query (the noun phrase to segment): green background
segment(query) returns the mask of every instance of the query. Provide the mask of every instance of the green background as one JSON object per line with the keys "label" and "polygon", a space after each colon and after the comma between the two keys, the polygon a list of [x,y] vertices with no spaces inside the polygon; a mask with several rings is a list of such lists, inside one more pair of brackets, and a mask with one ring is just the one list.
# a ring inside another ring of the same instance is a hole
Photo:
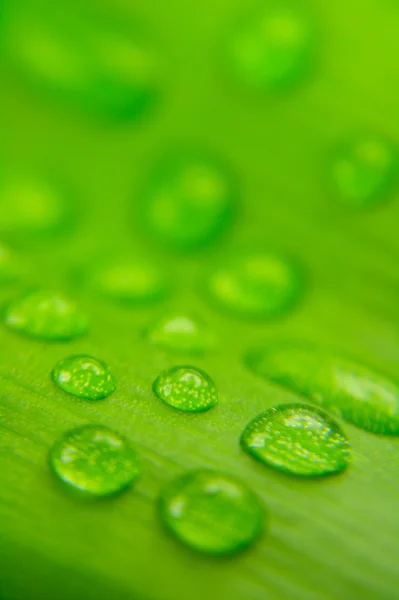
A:
{"label": "green background", "polygon": [[[31,266],[29,280],[71,292],[92,318],[89,337],[66,344],[38,343],[1,328],[0,371],[0,595],[3,600],[87,599],[180,600],[215,599],[244,600],[357,600],[395,600],[399,590],[398,440],[374,436],[343,424],[353,444],[353,464],[343,476],[317,481],[294,480],[265,468],[241,452],[237,439],[249,418],[275,403],[296,401],[295,395],[254,377],[243,365],[242,353],[258,340],[286,337],[315,341],[343,350],[395,378],[399,362],[399,235],[399,202],[396,193],[375,209],[359,213],[341,206],[330,192],[326,175],[330,146],[359,130],[385,134],[395,140],[399,133],[399,4],[391,0],[307,2],[320,28],[320,46],[315,72],[306,84],[285,96],[274,98],[252,95],[227,79],[220,56],[220,44],[231,22],[255,2],[215,0],[198,4],[172,0],[108,0],[107,4],[86,0],[94,8],[148,24],[167,65],[156,112],[140,122],[105,123],[46,99],[3,67],[2,126],[4,165],[24,164],[58,170],[77,193],[79,223],[73,235],[35,244],[19,240],[20,251]],[[234,226],[220,243],[193,256],[169,254],[144,235],[136,214],[141,186],[158,155],[179,142],[206,146],[228,160],[241,181],[241,207]],[[270,510],[269,532],[252,550],[231,559],[211,559],[191,552],[164,533],[154,502],[163,484],[187,468],[214,467],[239,476],[260,495]],[[299,307],[283,319],[256,323],[236,321],[213,310],[201,295],[201,281],[217,258],[254,243],[290,254],[303,264],[308,286]],[[144,473],[133,489],[114,499],[90,503],[71,498],[52,476],[47,464],[49,447],[67,429],[90,422],[109,425],[138,444]],[[221,339],[217,350],[193,363],[214,377],[220,393],[220,405],[205,415],[180,414],[161,404],[151,393],[151,384],[162,368],[194,361],[149,348],[140,331],[156,317],[176,308],[200,314]],[[134,252],[157,259],[172,279],[173,293],[163,305],[131,310],[97,299],[76,283],[75,270],[109,251]],[[49,373],[56,362],[70,353],[90,353],[108,363],[119,381],[115,395],[93,404],[66,396],[52,384]],[[0,289],[0,300],[5,303],[19,289],[19,285]]]}

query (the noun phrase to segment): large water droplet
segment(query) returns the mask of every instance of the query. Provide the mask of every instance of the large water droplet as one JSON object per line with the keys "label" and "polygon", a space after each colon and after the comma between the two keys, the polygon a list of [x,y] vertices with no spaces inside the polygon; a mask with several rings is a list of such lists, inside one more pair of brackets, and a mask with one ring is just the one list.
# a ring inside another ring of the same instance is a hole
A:
{"label": "large water droplet", "polygon": [[333,474],[341,471],[348,465],[350,453],[348,441],[338,425],[326,414],[316,409],[300,404],[287,404],[272,408],[260,414],[250,422],[242,433],[240,441],[244,450],[262,462],[283,472],[301,476],[317,476]]}
{"label": "large water droplet", "polygon": [[274,91],[287,88],[300,81],[308,71],[313,61],[314,45],[315,40],[314,27],[308,17],[295,6],[290,6],[285,3],[279,4],[274,2],[260,11],[241,20],[238,26],[233,30],[227,45],[228,67],[235,79],[249,87],[257,90]]}
{"label": "large water droplet", "polygon": [[386,435],[399,435],[399,386],[368,368],[342,356],[338,356],[318,347],[299,343],[284,343],[269,346],[249,353],[246,360],[250,369],[263,377],[280,384],[300,394],[335,413],[348,422],[370,432]]}
{"label": "large water droplet", "polygon": [[150,106],[158,94],[159,65],[142,32],[135,24],[102,18],[97,14],[87,14],[76,5],[66,14],[58,5],[46,6],[44,11],[37,6],[33,7],[27,2],[9,3],[3,19],[2,34],[2,48],[5,57],[12,67],[22,74],[28,82],[52,97],[76,105],[83,109],[109,117],[135,117]]}
{"label": "large water droplet", "polygon": [[200,320],[185,314],[174,314],[165,316],[152,325],[146,333],[146,337],[151,344],[172,351],[187,354],[203,354],[215,344],[215,338],[210,331]]}
{"label": "large water droplet", "polygon": [[71,224],[71,197],[67,198],[66,190],[53,182],[35,175],[21,172],[20,174],[15,173],[3,179],[0,185],[0,232],[3,236],[22,240],[26,237],[30,238],[58,234]]}
{"label": "large water droplet", "polygon": [[297,301],[301,288],[301,279],[297,268],[284,258],[273,254],[261,252],[249,252],[234,256],[213,271],[206,282],[206,290],[210,298],[220,307],[239,316],[246,317],[270,317],[279,315],[286,312]]}
{"label": "large water droplet", "polygon": [[135,259],[118,259],[101,263],[92,267],[90,272],[86,275],[86,282],[90,289],[97,293],[114,301],[129,304],[146,304],[163,298],[166,294],[168,290],[168,285],[165,274],[158,265],[140,258]]}
{"label": "large water droplet", "polygon": [[60,294],[42,290],[36,290],[17,298],[6,307],[4,315],[4,322],[10,328],[35,338],[54,341],[66,341],[80,336],[88,330],[88,321],[85,315],[79,310],[75,304]]}
{"label": "large water droplet", "polygon": [[153,389],[158,398],[168,405],[179,410],[186,412],[201,412],[209,410],[216,405],[218,401],[218,397],[215,385],[211,378],[207,374],[201,370],[190,366],[176,366],[160,374],[153,384]]}
{"label": "large water droplet", "polygon": [[259,537],[263,530],[265,517],[263,507],[257,497],[239,480],[223,473],[203,469],[189,472],[171,482],[162,492],[160,498],[160,508],[162,519],[169,530],[182,542],[194,549],[206,553],[217,555],[233,554],[249,546]]}
{"label": "large water droplet", "polygon": [[147,228],[160,242],[164,242],[171,247],[183,250],[201,247],[211,242],[220,235],[231,221],[237,197],[237,186],[228,167],[216,158],[201,153],[183,152],[165,158],[152,175],[143,198],[143,208],[144,218]]}
{"label": "large water droplet", "polygon": [[360,136],[344,143],[335,150],[331,163],[331,176],[333,185],[341,200],[350,206],[359,207],[371,205],[384,199],[385,194],[392,183],[397,170],[397,152],[388,140],[381,137],[371,135],[369,136]]}
{"label": "large water droplet", "polygon": [[116,383],[115,379],[107,365],[95,358],[85,355],[77,355],[68,357],[60,361],[54,368],[52,372],[52,379],[62,390],[77,397],[92,400],[99,400],[107,397],[115,391],[116,387]]}
{"label": "large water droplet", "polygon": [[53,446],[50,453],[50,463],[57,476],[72,488],[88,496],[95,497],[109,496],[123,490],[139,477],[140,471],[137,455],[127,439],[106,427],[94,425],[88,425],[69,431],[58,441]]}

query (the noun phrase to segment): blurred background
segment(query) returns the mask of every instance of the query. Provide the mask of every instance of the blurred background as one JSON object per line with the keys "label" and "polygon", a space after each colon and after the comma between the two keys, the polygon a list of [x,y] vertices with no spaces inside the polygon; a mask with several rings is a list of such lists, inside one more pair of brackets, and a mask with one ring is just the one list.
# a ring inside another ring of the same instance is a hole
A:
{"label": "blurred background", "polygon": [[[299,0],[213,0],[196,5],[176,0],[70,0],[67,4],[33,0],[3,0],[1,10],[2,170],[0,185],[0,299],[3,305],[31,286],[59,290],[76,299],[93,321],[88,339],[67,345],[28,342],[3,328],[0,355],[4,403],[0,417],[12,433],[2,447],[0,569],[3,600],[121,598],[166,600],[287,598],[393,600],[397,597],[399,549],[389,530],[397,530],[397,448],[394,442],[349,429],[359,458],[349,480],[316,486],[270,476],[270,481],[248,463],[239,464],[236,436],[247,419],[286,394],[251,377],[242,365],[242,354],[257,341],[286,337],[321,343],[350,354],[395,378],[399,363],[398,299],[399,213],[397,166],[399,68],[399,4],[394,0]],[[170,548],[150,511],[160,483],[177,467],[205,465],[231,470],[252,481],[276,515],[270,542],[237,562],[216,564]],[[138,487],[138,498],[94,508],[69,503],[48,481],[43,451],[61,431],[82,421],[110,424],[144,446],[150,473]],[[205,415],[197,426],[151,407],[150,385],[157,373],[178,360],[146,342],[145,331],[164,315],[191,313],[204,320],[215,338],[213,350],[195,362],[215,376],[226,403],[219,418]],[[114,364],[121,392],[113,405],[65,407],[47,379],[55,360],[83,349]]]}

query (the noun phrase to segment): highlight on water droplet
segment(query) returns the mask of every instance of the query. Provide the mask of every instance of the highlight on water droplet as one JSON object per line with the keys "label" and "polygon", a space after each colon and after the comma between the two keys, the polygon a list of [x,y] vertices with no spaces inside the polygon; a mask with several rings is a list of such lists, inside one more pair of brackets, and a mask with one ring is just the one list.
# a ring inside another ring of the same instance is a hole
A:
{"label": "highlight on water droplet", "polygon": [[216,387],[212,379],[203,371],[197,368],[189,366],[176,366],[160,374],[154,382],[153,386],[153,390],[157,397],[169,406],[184,412],[203,412],[209,410],[217,404],[218,398]]}
{"label": "highlight on water droplet", "polygon": [[72,223],[73,199],[62,185],[40,175],[23,171],[18,172],[14,171],[3,178],[0,184],[0,234],[5,237],[24,241],[26,237],[30,240],[34,238],[57,235],[69,228]]}
{"label": "highlight on water droplet", "polygon": [[92,400],[98,400],[106,398],[114,392],[116,388],[116,381],[108,366],[104,363],[96,358],[86,355],[74,355],[59,361],[52,371],[51,375],[54,383],[66,392],[77,397]]}
{"label": "highlight on water droplet", "polygon": [[123,257],[104,261],[92,266],[85,276],[86,284],[92,291],[118,303],[137,305],[144,305],[164,298],[170,289],[166,274],[162,268],[157,264],[139,257],[127,258]]}
{"label": "highlight on water droplet", "polygon": [[59,293],[45,290],[35,290],[18,297],[5,308],[4,315],[4,323],[10,328],[34,338],[50,341],[67,341],[83,335],[88,330],[88,320],[85,314],[80,311],[77,305]]}
{"label": "highlight on water droplet", "polygon": [[250,352],[246,355],[246,364],[255,373],[300,394],[332,412],[348,422],[364,430],[381,435],[399,435],[399,387],[396,383],[349,358],[337,355],[317,346],[307,344],[286,342],[268,345]]}
{"label": "highlight on water droplet", "polygon": [[259,91],[273,92],[285,90],[300,82],[311,70],[314,64],[316,40],[314,23],[305,12],[293,3],[272,1],[267,3],[260,11],[254,12],[240,19],[239,23],[232,30],[228,38],[225,51],[227,67],[232,77],[249,88]]}
{"label": "highlight on water droplet", "polygon": [[164,316],[151,325],[146,332],[146,338],[150,344],[173,352],[196,355],[201,355],[205,353],[215,345],[215,336],[205,324],[198,318],[182,313],[177,313]]}
{"label": "highlight on water droplet", "polygon": [[372,135],[361,135],[345,141],[338,146],[332,154],[330,165],[330,176],[332,185],[338,198],[349,206],[358,207],[367,207],[384,200],[397,174],[397,150],[389,140],[382,136]]}
{"label": "highlight on water droplet", "polygon": [[134,118],[149,110],[158,96],[160,83],[160,61],[146,35],[137,24],[116,19],[102,18],[97,11],[89,12],[76,4],[66,14],[58,4],[32,7],[29,2],[12,2],[7,5],[2,22],[2,44],[3,54],[8,64],[30,84],[50,97],[94,114],[110,118]]}
{"label": "highlight on water droplet", "polygon": [[257,497],[244,483],[232,476],[213,470],[201,469],[188,472],[169,483],[161,493],[159,502],[161,518],[170,532],[182,542],[194,550],[213,555],[225,555],[234,554],[252,545],[263,532],[265,521],[265,510]]}
{"label": "highlight on water droplet", "polygon": [[55,443],[50,452],[50,463],[55,475],[72,489],[88,497],[104,497],[120,492],[132,484],[138,477],[140,473],[140,468],[137,454],[127,439],[109,428],[98,425],[87,425],[67,432]]}
{"label": "highlight on water droplet", "polygon": [[338,424],[325,413],[317,409],[301,404],[283,404],[269,409],[254,418],[246,427],[241,436],[240,441],[242,448],[248,453],[260,461],[282,472],[299,476],[323,476],[337,473],[348,467],[350,456],[350,446],[348,441]]}
{"label": "highlight on water droplet", "polygon": [[233,255],[212,271],[205,284],[205,290],[209,298],[220,308],[241,317],[249,317],[264,318],[278,316],[287,312],[296,303],[302,292],[302,280],[299,269],[295,265],[285,258],[276,254],[265,252],[244,252]]}
{"label": "highlight on water droplet", "polygon": [[224,161],[205,152],[184,150],[164,157],[154,170],[143,194],[142,207],[144,224],[150,233],[160,242],[170,247],[181,251],[195,249],[205,246],[220,237],[231,223],[238,199],[238,187],[234,175]]}

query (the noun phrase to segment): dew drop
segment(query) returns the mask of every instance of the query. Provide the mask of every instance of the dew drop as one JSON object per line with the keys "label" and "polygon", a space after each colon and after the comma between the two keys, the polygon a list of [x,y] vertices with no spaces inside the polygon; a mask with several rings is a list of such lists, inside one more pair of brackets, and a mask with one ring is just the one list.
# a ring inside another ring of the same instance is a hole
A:
{"label": "dew drop", "polygon": [[93,425],[88,425],[69,431],[59,440],[55,443],[50,452],[50,464],[56,475],[65,483],[72,488],[89,497],[99,497],[108,496],[122,491],[138,478],[140,469],[137,455],[126,438],[106,427]]}
{"label": "dew drop", "polygon": [[377,136],[360,136],[344,143],[334,151],[331,163],[331,175],[332,183],[340,200],[349,206],[358,207],[367,207],[383,200],[393,180],[397,170],[397,153],[389,141]]}
{"label": "dew drop", "polygon": [[75,304],[61,294],[43,290],[35,290],[17,298],[5,308],[4,317],[4,323],[10,328],[34,338],[51,341],[64,341],[73,339],[84,334],[88,328],[88,321],[85,315],[79,310]]}
{"label": "dew drop", "polygon": [[236,553],[251,545],[261,534],[264,528],[265,514],[263,507],[255,494],[237,479],[217,471],[202,469],[187,472],[167,485],[161,493],[159,506],[162,519],[167,528],[183,543],[198,551],[215,555],[224,555]]}
{"label": "dew drop", "polygon": [[213,381],[206,373],[199,369],[189,366],[176,366],[160,374],[153,384],[153,389],[156,396],[166,404],[181,411],[188,412],[201,412],[209,410],[216,405],[218,401],[218,397],[215,385]]}
{"label": "dew drop", "polygon": [[151,326],[146,333],[146,337],[149,342],[156,346],[170,351],[187,354],[201,355],[214,346],[215,341],[215,337],[201,321],[195,318],[185,314],[171,314],[160,319]]}
{"label": "dew drop", "polygon": [[159,61],[139,26],[130,23],[101,18],[98,14],[87,14],[76,6],[67,14],[55,5],[45,10],[30,7],[28,3],[22,3],[22,10],[17,3],[10,3],[3,19],[2,36],[3,53],[7,61],[30,85],[58,100],[78,107],[93,114],[113,118],[134,118],[151,107],[158,95],[160,68]]}
{"label": "dew drop", "polygon": [[350,359],[330,353],[321,348],[299,343],[282,343],[248,353],[246,360],[248,366],[255,373],[284,386],[333,412],[348,422],[367,431],[384,435],[399,435],[399,387],[387,378]]}
{"label": "dew drop", "polygon": [[93,267],[86,277],[86,282],[88,286],[92,291],[116,302],[127,304],[147,304],[162,299],[168,293],[168,283],[166,279],[166,275],[160,267],[154,263],[138,258],[129,260],[123,259],[118,259],[102,263]]}
{"label": "dew drop", "polygon": [[250,88],[261,91],[274,92],[289,88],[300,81],[312,67],[315,43],[315,33],[313,24],[306,15],[295,6],[290,6],[285,3],[277,3],[273,2],[260,11],[241,20],[232,32],[228,41],[226,51],[228,68],[235,79]]}
{"label": "dew drop", "polygon": [[77,397],[92,400],[99,400],[107,397],[115,391],[116,387],[116,383],[115,379],[107,365],[95,358],[85,355],[78,355],[68,357],[58,362],[52,371],[52,379],[62,390]]}
{"label": "dew drop", "polygon": [[165,158],[155,170],[145,192],[142,204],[145,224],[150,233],[158,240],[177,250],[195,249],[207,245],[220,236],[230,223],[233,215],[237,198],[237,186],[229,169],[219,159],[201,153],[183,152]]}
{"label": "dew drop", "polygon": [[241,445],[244,450],[260,461],[280,471],[300,476],[320,476],[338,473],[347,467],[350,455],[349,444],[345,436],[338,425],[326,413],[305,405],[297,404],[287,404],[269,409],[256,417],[247,425],[240,438]]}
{"label": "dew drop", "polygon": [[66,191],[60,185],[34,174],[22,173],[13,173],[2,181],[0,187],[0,234],[6,237],[21,239],[59,234],[69,226],[71,221],[71,198],[67,198]]}
{"label": "dew drop", "polygon": [[206,291],[211,300],[222,309],[242,317],[273,317],[284,313],[293,306],[299,297],[301,286],[301,278],[298,269],[286,259],[274,254],[258,252],[247,252],[232,257],[213,271],[206,282]]}

